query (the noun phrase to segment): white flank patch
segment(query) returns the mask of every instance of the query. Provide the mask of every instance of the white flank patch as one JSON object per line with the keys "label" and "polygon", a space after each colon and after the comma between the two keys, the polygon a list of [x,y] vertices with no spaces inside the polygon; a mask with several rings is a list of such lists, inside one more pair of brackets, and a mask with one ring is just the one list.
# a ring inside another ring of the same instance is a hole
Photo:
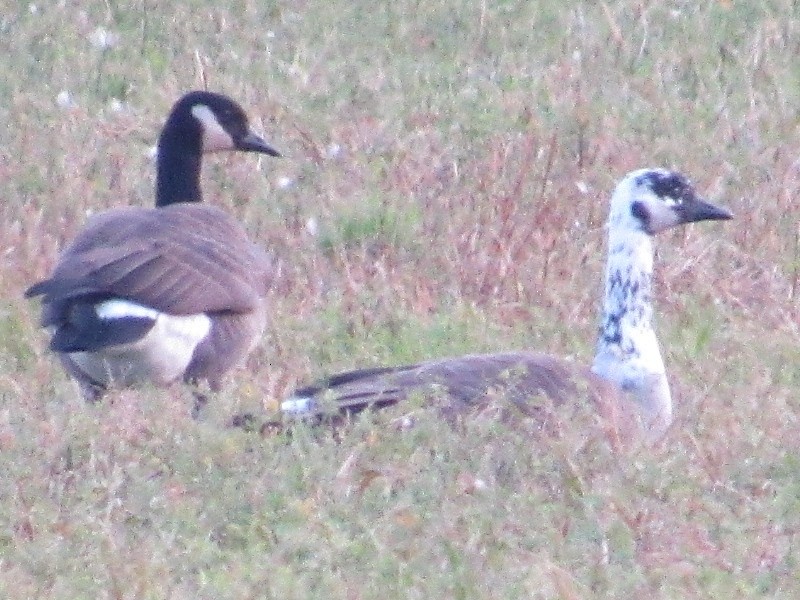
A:
{"label": "white flank patch", "polygon": [[175,316],[160,314],[155,327],[156,334],[164,338],[167,344],[176,345],[182,348],[191,348],[190,357],[194,350],[195,346],[207,336],[211,328],[211,319],[203,313],[194,315]]}
{"label": "white flank patch", "polygon": [[315,407],[315,403],[313,399],[309,397],[291,397],[281,403],[281,410],[284,414],[299,416],[311,413]]}
{"label": "white flank patch", "polygon": [[203,125],[203,152],[211,152],[221,150],[231,150],[235,148],[234,142],[228,132],[222,127],[213,111],[207,105],[199,104],[192,107],[191,111],[193,116]]}
{"label": "white flank patch", "polygon": [[95,380],[106,384],[131,385],[141,381],[150,381],[160,384],[167,384],[181,377],[191,361],[198,344],[209,335],[212,323],[210,318],[204,314],[178,316],[166,314],[130,301],[115,299],[100,303],[95,309],[99,318],[108,321],[127,318],[146,318],[154,321],[152,328],[144,337],[133,342],[105,348],[96,352],[79,352],[69,354],[77,366]]}
{"label": "white flank patch", "polygon": [[112,321],[116,319],[133,318],[145,318],[155,321],[153,328],[143,339],[133,344],[135,346],[151,346],[156,354],[160,354],[165,358],[170,357],[169,362],[187,365],[198,343],[207,336],[211,328],[211,320],[206,314],[184,315],[170,315],[136,303],[119,299],[112,299],[97,305],[95,309],[99,319]]}
{"label": "white flank patch", "polygon": [[129,301],[118,299],[111,299],[103,302],[95,306],[95,312],[100,319],[107,320],[126,318],[148,318],[156,321],[161,313],[151,308]]}

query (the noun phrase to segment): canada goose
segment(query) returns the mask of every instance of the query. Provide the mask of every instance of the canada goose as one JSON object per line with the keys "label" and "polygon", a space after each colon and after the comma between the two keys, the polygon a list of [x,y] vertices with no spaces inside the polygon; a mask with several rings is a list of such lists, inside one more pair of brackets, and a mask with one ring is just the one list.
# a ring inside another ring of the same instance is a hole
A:
{"label": "canada goose", "polygon": [[683,174],[662,169],[643,169],[631,172],[619,182],[611,199],[608,223],[608,257],[605,282],[605,293],[595,359],[591,368],[578,366],[567,360],[530,352],[509,352],[438,359],[407,366],[358,370],[334,376],[323,383],[298,390],[280,406],[284,414],[296,416],[355,413],[365,408],[392,405],[413,394],[444,400],[443,409],[448,412],[477,404],[499,389],[506,400],[511,400],[528,415],[536,412],[534,398],[548,397],[555,405],[582,393],[587,394],[605,412],[626,395],[638,405],[637,417],[647,438],[654,441],[664,433],[672,421],[672,401],[665,369],[652,323],[651,286],[653,266],[653,235],[669,228],[694,221],[731,219],[732,214],[703,200]]}
{"label": "canada goose", "polygon": [[200,177],[202,154],[222,150],[237,150],[279,156],[278,152],[249,129],[247,115],[237,103],[223,95],[197,90],[181,97],[173,107],[159,137],[157,153],[156,208],[128,207],[107,210],[91,217],[75,239],[63,250],[51,276],[26,290],[25,297],[43,296],[41,324],[51,332],[50,348],[58,354],[67,372],[76,380],[86,400],[96,401],[109,386],[132,386],[145,382],[163,386],[179,379],[189,382],[207,381],[212,390],[219,390],[223,375],[251,352],[266,323],[265,297],[272,270],[266,253],[250,241],[241,225],[219,208],[201,204]]}

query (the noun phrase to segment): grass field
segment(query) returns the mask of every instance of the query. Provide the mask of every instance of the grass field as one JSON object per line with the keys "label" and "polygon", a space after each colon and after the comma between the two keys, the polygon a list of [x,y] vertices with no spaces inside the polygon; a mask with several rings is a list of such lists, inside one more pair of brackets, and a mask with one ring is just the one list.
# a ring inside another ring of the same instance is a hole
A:
{"label": "grass field", "polygon": [[[0,597],[141,599],[342,598],[799,598],[800,583],[800,15],[794,2],[685,2],[407,1],[382,4],[350,0],[221,3],[199,0],[169,9],[164,2],[21,2],[0,17],[0,121],[0,282]],[[38,305],[22,298],[23,289],[46,274],[91,210],[153,201],[154,166],[147,156],[170,105],[185,90],[205,86],[237,97],[284,159],[213,155],[203,171],[207,199],[235,214],[281,264],[271,299],[272,323],[261,345],[198,422],[189,418],[190,395],[182,388],[115,391],[99,406],[85,406],[50,353],[37,326]],[[547,437],[489,418],[472,418],[455,430],[420,410],[415,428],[402,432],[390,424],[394,415],[368,415],[337,433],[299,426],[290,438],[228,429],[229,415],[245,410],[270,417],[289,388],[338,370],[478,351],[535,347],[589,362],[592,356],[604,257],[604,220],[613,183],[627,171],[644,166],[673,166],[690,175],[707,197],[737,213],[734,222],[695,225],[659,238],[657,262],[657,326],[677,402],[675,425],[660,446],[617,454],[578,421]]]}

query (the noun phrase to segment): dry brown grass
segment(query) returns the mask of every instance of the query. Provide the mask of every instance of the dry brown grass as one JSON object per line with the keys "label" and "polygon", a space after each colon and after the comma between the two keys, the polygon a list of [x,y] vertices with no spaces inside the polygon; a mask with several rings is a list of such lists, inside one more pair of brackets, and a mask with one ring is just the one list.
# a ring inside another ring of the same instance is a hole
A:
{"label": "dry brown grass", "polygon": [[[800,39],[800,15],[788,4],[606,2],[472,4],[440,1],[431,3],[249,3],[237,8],[201,3],[172,10],[143,3],[38,6],[2,20],[6,75],[0,89],[0,179],[3,183],[0,341],[0,596],[24,598],[361,598],[797,597],[800,373],[800,229],[796,57]],[[83,406],[49,354],[23,290],[47,272],[91,209],[152,202],[152,166],[145,155],[172,100],[204,79],[243,102],[267,137],[288,156],[277,162],[242,156],[212,156],[205,169],[206,195],[239,216],[256,238],[273,249],[281,267],[272,294],[272,326],[262,345],[200,423],[190,420],[185,390],[122,391],[97,408]],[[227,430],[222,424],[239,409],[269,413],[294,384],[357,365],[391,364],[454,353],[532,347],[591,360],[604,251],[603,224],[609,191],[626,170],[651,165],[677,166],[737,216],[731,223],[690,227],[658,240],[658,328],[678,402],[676,424],[660,447],[619,455],[586,431],[588,414],[550,439],[482,417],[454,430],[419,410],[417,428],[400,432],[380,416],[366,417],[337,434],[300,428],[290,440]],[[87,37],[101,26],[119,35],[118,45],[102,52]],[[59,109],[54,99],[65,88],[77,106]],[[110,109],[112,96],[126,101],[124,111]]]}

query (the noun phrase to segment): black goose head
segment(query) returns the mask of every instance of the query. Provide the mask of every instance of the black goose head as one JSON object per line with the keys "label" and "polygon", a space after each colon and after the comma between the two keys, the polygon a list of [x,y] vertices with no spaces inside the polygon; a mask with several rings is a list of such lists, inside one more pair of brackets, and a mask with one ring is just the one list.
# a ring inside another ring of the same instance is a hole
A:
{"label": "black goose head", "polygon": [[279,152],[250,130],[248,118],[242,107],[230,98],[221,94],[203,91],[193,91],[186,94],[175,103],[160,134],[158,146],[156,206],[163,206],[177,202],[202,201],[199,183],[202,153],[227,150],[263,153],[272,156],[280,156]]}

